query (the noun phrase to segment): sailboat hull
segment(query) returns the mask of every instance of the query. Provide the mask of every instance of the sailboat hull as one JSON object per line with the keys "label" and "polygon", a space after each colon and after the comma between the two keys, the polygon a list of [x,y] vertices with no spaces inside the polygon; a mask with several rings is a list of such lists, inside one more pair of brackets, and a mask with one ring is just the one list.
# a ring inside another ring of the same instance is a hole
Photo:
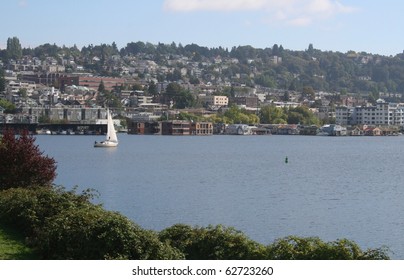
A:
{"label": "sailboat hull", "polygon": [[94,147],[117,147],[118,143],[118,142],[107,141],[104,141],[100,142],[96,142],[94,143]]}

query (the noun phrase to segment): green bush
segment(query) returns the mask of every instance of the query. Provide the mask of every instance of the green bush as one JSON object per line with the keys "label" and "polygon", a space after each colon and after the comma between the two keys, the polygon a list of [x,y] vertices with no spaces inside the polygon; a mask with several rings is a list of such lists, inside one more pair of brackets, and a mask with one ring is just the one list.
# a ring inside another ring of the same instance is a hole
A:
{"label": "green bush", "polygon": [[93,194],[88,190],[79,195],[75,193],[75,190],[67,191],[60,187],[39,187],[35,188],[13,188],[4,190],[0,192],[0,217],[2,222],[20,230],[24,234],[28,236],[34,235],[35,231],[42,228],[47,218],[51,217],[69,209],[84,207],[91,204],[89,200],[93,197]]}
{"label": "green bush", "polygon": [[106,211],[99,205],[95,205],[90,202],[92,194],[86,191],[79,195],[72,191],[66,191],[62,188],[52,188],[45,187],[32,189],[18,188],[8,189],[0,192],[0,218],[2,222],[21,231],[28,238],[30,245],[35,247],[40,257],[47,259],[171,259],[183,259],[183,254],[165,243],[160,242],[156,233],[144,230],[118,213]]}
{"label": "green bush", "polygon": [[42,231],[38,236],[38,251],[42,253],[46,259],[153,259],[177,259],[183,257],[178,251],[166,246],[159,241],[156,233],[151,232],[144,230],[123,216],[118,213],[107,211],[98,206],[89,206],[61,212],[47,220]]}
{"label": "green bush", "polygon": [[241,232],[229,227],[225,227],[221,225],[204,227],[197,227],[193,228],[186,225],[178,224],[159,232],[160,239],[164,242],[169,242],[171,246],[175,247],[185,254],[186,259],[195,260],[246,260],[263,259],[265,256],[265,247],[256,242],[251,240]]}
{"label": "green bush", "polygon": [[267,259],[280,260],[366,260],[364,259],[372,260],[376,259],[378,260],[389,259],[387,248],[370,249],[363,251],[355,242],[345,239],[343,239],[331,242],[325,242],[316,237],[311,237],[305,238],[293,236],[290,236],[285,238],[279,239],[267,246]]}

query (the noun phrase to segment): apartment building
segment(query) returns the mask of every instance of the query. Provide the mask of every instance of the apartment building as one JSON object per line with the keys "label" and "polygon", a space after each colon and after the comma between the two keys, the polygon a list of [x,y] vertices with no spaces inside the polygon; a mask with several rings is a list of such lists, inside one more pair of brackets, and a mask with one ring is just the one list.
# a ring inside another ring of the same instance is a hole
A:
{"label": "apartment building", "polygon": [[369,125],[398,125],[400,126],[404,124],[404,104],[399,104],[387,103],[382,100],[378,100],[375,106],[370,106],[362,107],[364,106],[352,107],[342,106],[336,108],[336,123],[342,125],[360,125],[364,124]]}
{"label": "apartment building", "polygon": [[200,97],[203,101],[204,102],[209,105],[213,106],[217,106],[219,107],[224,106],[228,106],[229,100],[227,96],[220,96],[208,95],[210,96],[206,96]]}

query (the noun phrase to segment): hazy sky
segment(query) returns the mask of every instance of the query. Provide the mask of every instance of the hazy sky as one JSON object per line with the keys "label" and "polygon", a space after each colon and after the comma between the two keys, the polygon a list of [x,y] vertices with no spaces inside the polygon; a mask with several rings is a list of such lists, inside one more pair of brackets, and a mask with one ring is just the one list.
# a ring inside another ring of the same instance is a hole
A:
{"label": "hazy sky", "polygon": [[79,47],[104,43],[110,44],[114,41],[120,49],[130,42],[140,41],[154,43],[180,43],[184,45],[192,43],[209,47],[229,47],[243,45],[250,45],[257,48],[271,47],[275,44],[282,45],[285,49],[305,50],[311,42],[315,49],[345,52],[349,50],[386,55],[394,55],[404,51],[404,1],[398,0],[371,1],[347,0],[166,0],[2,0],[0,4],[1,9],[0,48],[5,48],[7,38],[17,36],[24,47],[34,47],[46,43],[70,46],[75,44]]}

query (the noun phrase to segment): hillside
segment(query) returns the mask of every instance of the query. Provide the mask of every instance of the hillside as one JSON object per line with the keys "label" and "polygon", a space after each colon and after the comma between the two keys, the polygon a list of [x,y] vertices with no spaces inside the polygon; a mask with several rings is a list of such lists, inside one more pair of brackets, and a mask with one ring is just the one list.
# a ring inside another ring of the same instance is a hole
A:
{"label": "hillside", "polygon": [[[255,48],[251,46],[240,46],[229,49],[220,47],[214,48],[208,48],[192,44],[184,46],[175,43],[169,44],[160,43],[156,45],[142,42],[131,42],[119,50],[115,44],[90,45],[79,50],[76,46],[71,47],[52,45],[47,43],[35,48],[10,47],[5,50],[0,51],[0,56],[6,68],[13,61],[26,57],[37,57],[41,59],[52,57],[56,59],[58,63],[66,66],[66,72],[77,72],[77,64],[83,72],[88,72],[103,76],[121,76],[130,74],[138,79],[155,79],[159,81],[176,81],[181,80],[193,83],[204,83],[223,84],[227,82],[234,84],[240,83],[252,87],[263,87],[296,90],[301,92],[304,87],[311,87],[317,91],[322,91],[363,94],[394,93],[404,93],[404,53],[388,57],[380,55],[352,51],[345,53],[326,51],[315,49],[311,43],[305,51],[297,51],[285,49],[282,45],[274,45],[265,49]],[[140,67],[133,61],[142,61],[153,62],[159,67],[166,67],[169,71],[153,73]]]}

